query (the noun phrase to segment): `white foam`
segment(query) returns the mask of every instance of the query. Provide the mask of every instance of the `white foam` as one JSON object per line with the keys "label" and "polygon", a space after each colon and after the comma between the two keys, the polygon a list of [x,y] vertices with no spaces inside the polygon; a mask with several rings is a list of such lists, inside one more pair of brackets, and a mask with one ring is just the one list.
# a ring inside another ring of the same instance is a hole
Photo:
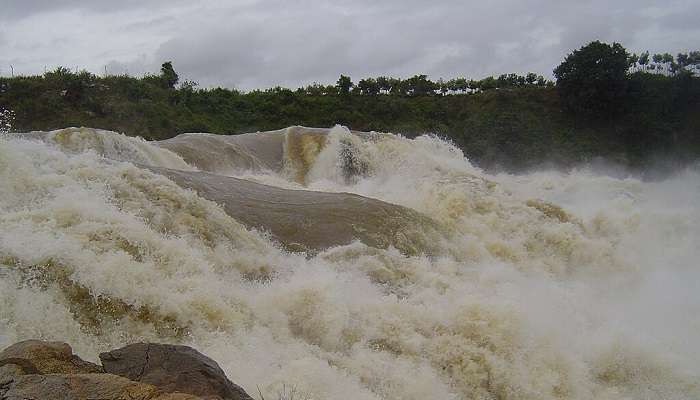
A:
{"label": "white foam", "polygon": [[[110,151],[98,152],[12,138],[0,138],[0,346],[31,337],[68,341],[81,356],[94,360],[99,352],[137,340],[176,341],[190,344],[217,360],[232,379],[250,392],[272,397],[286,384],[314,399],[684,399],[700,397],[700,347],[695,339],[700,331],[700,272],[698,266],[700,175],[692,170],[661,182],[609,178],[584,171],[489,176],[471,165],[454,146],[431,136],[410,140],[387,135],[363,141],[336,127],[306,175],[306,188],[357,193],[408,206],[431,216],[452,231],[451,251],[432,257],[407,257],[394,250],[372,249],[358,243],[328,250],[312,258],[284,253],[255,232],[248,231],[213,204],[159,176],[122,161],[155,162]],[[347,142],[369,170],[348,180],[340,154]],[[244,172],[260,182],[301,187],[284,174]],[[111,309],[89,303],[100,295],[122,306]],[[562,207],[549,209],[536,199]]]}

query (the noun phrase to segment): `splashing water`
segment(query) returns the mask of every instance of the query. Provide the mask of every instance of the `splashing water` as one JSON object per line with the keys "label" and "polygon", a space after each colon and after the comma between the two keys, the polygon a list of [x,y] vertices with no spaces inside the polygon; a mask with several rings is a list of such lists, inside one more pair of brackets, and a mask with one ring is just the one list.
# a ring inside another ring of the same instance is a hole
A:
{"label": "splashing water", "polygon": [[[267,134],[226,137],[187,135],[156,144],[104,131],[77,129],[0,137],[0,346],[31,337],[68,341],[84,358],[95,359],[100,351],[140,339],[186,343],[215,358],[232,379],[253,394],[259,387],[266,398],[291,385],[311,399],[684,399],[700,397],[700,345],[700,270],[698,266],[700,235],[700,172],[690,169],[661,182],[609,178],[585,170],[492,176],[472,166],[455,146],[428,135],[411,140],[388,134],[354,134],[338,127],[326,132],[295,127]],[[244,226],[218,206],[144,166],[207,171],[289,189],[354,193],[410,208],[439,223],[446,235],[434,237],[442,252],[409,256],[392,247],[374,248],[359,242],[328,248],[312,256],[284,251],[266,236]]]}
{"label": "splashing water", "polygon": [[0,107],[0,134],[6,134],[12,131],[15,118],[14,111]]}

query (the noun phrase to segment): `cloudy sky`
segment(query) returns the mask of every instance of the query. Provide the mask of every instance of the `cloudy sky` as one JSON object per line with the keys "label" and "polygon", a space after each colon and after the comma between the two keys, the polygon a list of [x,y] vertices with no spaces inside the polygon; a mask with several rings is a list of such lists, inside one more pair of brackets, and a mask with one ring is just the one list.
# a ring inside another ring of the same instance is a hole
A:
{"label": "cloudy sky", "polygon": [[170,60],[181,77],[199,82],[203,86],[220,86],[247,89],[279,85],[293,87],[314,82],[333,83],[341,73],[357,78],[384,75],[404,77],[425,72],[432,78],[461,76],[477,78],[500,73],[533,71],[547,76],[568,52],[592,40],[619,41],[630,51],[673,52],[694,50],[700,47],[700,0],[557,0],[443,0],[424,1],[412,0],[240,0],[236,1],[156,0],[1,0],[0,5],[0,74],[9,75],[13,66],[15,74],[35,74],[60,65],[100,73],[129,73],[135,75],[158,71],[162,61]]}

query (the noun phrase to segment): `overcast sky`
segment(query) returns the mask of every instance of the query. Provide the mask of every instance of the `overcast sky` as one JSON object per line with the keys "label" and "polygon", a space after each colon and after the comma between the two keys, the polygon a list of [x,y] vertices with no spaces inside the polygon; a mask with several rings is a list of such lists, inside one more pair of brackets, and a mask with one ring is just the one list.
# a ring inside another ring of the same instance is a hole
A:
{"label": "overcast sky", "polygon": [[630,51],[672,52],[695,50],[700,46],[700,0],[651,1],[647,0],[521,0],[483,1],[449,0],[442,1],[390,0],[323,1],[319,0],[220,1],[140,0],[1,0],[0,5],[0,74],[9,76],[11,64],[16,74],[36,74],[60,65],[100,73],[129,73],[135,75],[158,71],[162,61],[171,60],[181,79],[191,79],[203,86],[220,86],[247,89],[279,85],[293,87],[314,82],[331,83],[341,74],[349,74],[356,82],[360,77],[387,75],[404,77],[424,73],[435,79],[462,76],[476,78],[510,72],[535,72],[551,77],[551,71],[568,52],[592,40],[619,41]]}

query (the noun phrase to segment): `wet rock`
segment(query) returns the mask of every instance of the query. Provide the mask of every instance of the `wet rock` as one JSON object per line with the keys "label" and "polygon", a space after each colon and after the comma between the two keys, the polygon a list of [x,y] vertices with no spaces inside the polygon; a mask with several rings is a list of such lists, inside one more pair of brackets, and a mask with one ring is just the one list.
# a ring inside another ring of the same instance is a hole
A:
{"label": "wet rock", "polygon": [[75,400],[89,399],[114,400],[198,400],[198,397],[180,393],[168,393],[151,385],[131,381],[125,378],[110,374],[77,374],[73,375],[59,374],[38,375],[37,374],[16,376],[4,382],[0,382],[0,400],[48,399]]}
{"label": "wet rock", "polygon": [[184,346],[153,344],[136,344],[99,355],[110,373],[105,373],[102,367],[83,360],[73,354],[71,347],[66,343],[29,340],[14,344],[0,352],[0,400],[43,399],[80,400],[84,399],[117,400],[192,400],[200,399],[245,400],[252,399],[241,388],[229,381],[216,362],[191,348]]}
{"label": "wet rock", "polygon": [[14,364],[7,364],[0,366],[0,388],[7,384],[8,382],[12,381],[15,377],[20,376],[25,374],[24,370],[21,366]]}
{"label": "wet rock", "polygon": [[[10,367],[14,370],[15,369],[21,373],[18,374],[40,374],[40,372],[29,360],[20,358],[7,358],[3,360],[0,360],[0,368]],[[9,371],[9,369],[4,369],[4,371]]]}
{"label": "wet rock", "polygon": [[336,246],[350,244],[357,239],[370,247],[385,248],[392,246],[408,255],[441,253],[440,240],[445,237],[444,229],[429,217],[408,208],[374,199],[347,193],[333,193],[285,189],[261,184],[246,180],[196,171],[185,171],[154,167],[148,167],[154,172],[166,176],[181,187],[194,190],[202,197],[222,205],[226,213],[247,227],[267,231],[287,249],[293,251],[317,252]]}
{"label": "wet rock", "polygon": [[73,354],[71,346],[62,342],[51,342],[36,340],[27,340],[12,345],[3,350],[0,354],[0,365],[14,364],[22,368],[25,373],[40,374],[68,374],[97,373],[102,372],[101,367],[92,363],[85,361]]}
{"label": "wet rock", "polygon": [[101,359],[105,372],[125,377],[133,381],[150,384],[166,392],[179,392],[192,394],[207,399],[238,400],[253,400],[250,396],[241,388],[230,381],[215,361],[187,346],[143,343],[137,343],[115,350],[100,354]]}

